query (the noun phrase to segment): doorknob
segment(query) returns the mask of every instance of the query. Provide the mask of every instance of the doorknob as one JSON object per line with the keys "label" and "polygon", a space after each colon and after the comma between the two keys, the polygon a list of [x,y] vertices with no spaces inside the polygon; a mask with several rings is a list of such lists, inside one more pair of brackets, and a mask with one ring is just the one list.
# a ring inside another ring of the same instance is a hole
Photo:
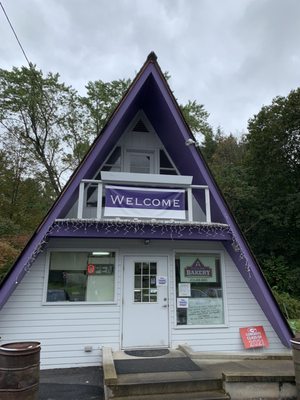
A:
{"label": "doorknob", "polygon": [[167,304],[162,306],[163,308],[167,308],[169,306]]}

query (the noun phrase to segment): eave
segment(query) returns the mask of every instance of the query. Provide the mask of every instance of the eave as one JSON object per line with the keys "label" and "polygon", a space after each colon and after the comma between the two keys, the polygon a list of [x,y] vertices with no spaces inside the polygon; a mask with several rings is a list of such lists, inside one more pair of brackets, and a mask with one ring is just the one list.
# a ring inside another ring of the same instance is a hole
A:
{"label": "eave", "polygon": [[183,222],[167,220],[145,220],[118,220],[114,219],[108,220],[78,220],[70,219],[68,220],[56,220],[48,232],[48,237],[81,238],[109,238],[120,239],[124,238],[137,239],[176,240],[198,240],[221,241],[232,241],[232,235],[229,227],[224,224],[213,224],[199,223]]}

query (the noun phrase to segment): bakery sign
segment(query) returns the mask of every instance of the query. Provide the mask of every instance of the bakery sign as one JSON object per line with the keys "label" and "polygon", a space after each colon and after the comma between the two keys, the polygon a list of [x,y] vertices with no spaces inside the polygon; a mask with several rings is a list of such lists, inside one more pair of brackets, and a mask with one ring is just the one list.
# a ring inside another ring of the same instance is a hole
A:
{"label": "bakery sign", "polygon": [[106,185],[105,190],[105,203],[104,216],[109,217],[125,217],[148,218],[164,218],[179,219],[181,220],[186,218],[185,201],[185,190],[181,189],[159,189],[115,186]]}
{"label": "bakery sign", "polygon": [[217,282],[215,259],[214,257],[206,257],[196,258],[188,257],[184,256],[180,258],[180,266],[181,282]]}

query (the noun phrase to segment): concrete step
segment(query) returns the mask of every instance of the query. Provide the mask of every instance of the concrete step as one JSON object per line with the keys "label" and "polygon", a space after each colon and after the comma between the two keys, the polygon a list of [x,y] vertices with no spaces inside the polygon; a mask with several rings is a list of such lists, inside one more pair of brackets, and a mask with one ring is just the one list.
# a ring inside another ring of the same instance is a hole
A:
{"label": "concrete step", "polygon": [[156,373],[119,375],[117,381],[117,385],[109,385],[114,396],[120,396],[151,395],[157,395],[175,393],[189,393],[207,391],[222,390],[222,379],[200,379],[198,375],[193,371],[191,372],[161,373]]}
{"label": "concrete step", "polygon": [[113,400],[171,400],[228,400],[231,398],[221,390],[216,391],[207,391],[187,393],[171,393],[167,394],[141,395],[126,397],[128,396],[122,397],[118,396],[113,398]]}

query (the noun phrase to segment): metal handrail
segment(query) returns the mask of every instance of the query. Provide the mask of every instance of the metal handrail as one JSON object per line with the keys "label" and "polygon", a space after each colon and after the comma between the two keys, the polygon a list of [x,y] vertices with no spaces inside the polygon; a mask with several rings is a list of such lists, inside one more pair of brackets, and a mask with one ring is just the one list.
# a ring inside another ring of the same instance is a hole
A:
{"label": "metal handrail", "polygon": [[[100,220],[102,216],[102,202],[103,186],[110,184],[116,184],[115,182],[111,182],[107,181],[90,179],[84,179],[80,182],[79,189],[78,207],[77,216],[78,220],[83,218],[84,202],[84,193],[86,184],[97,184],[97,211],[96,215],[98,220]],[[192,193],[193,189],[199,190],[200,189],[205,191],[205,207],[206,223],[211,223],[210,193],[207,185],[194,185],[192,184],[187,187],[183,187],[187,192],[187,206],[188,221],[193,222]],[[155,183],[155,187],[180,187],[179,185],[169,184],[167,183],[159,182]],[[129,184],[133,186],[140,186],[140,182],[138,185],[136,182],[126,182],[126,185]],[[147,183],[145,183],[144,186],[154,186]]]}

